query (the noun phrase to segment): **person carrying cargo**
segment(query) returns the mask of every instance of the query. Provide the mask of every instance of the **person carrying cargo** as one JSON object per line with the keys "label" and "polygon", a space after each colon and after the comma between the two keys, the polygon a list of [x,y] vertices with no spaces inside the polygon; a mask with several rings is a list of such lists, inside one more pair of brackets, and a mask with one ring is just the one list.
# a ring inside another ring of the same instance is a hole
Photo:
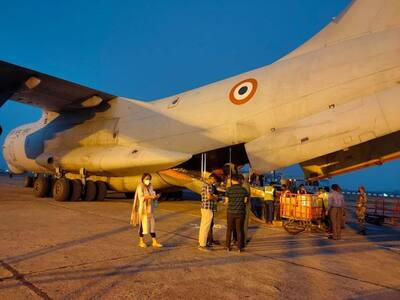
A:
{"label": "person carrying cargo", "polygon": [[343,218],[344,213],[345,205],[344,197],[341,191],[341,188],[336,184],[331,185],[332,192],[329,196],[328,201],[328,213],[330,217],[332,224],[332,231],[333,235],[329,237],[335,240],[341,240],[341,234]]}
{"label": "person carrying cargo", "polygon": [[272,224],[273,220],[275,192],[275,189],[271,183],[269,183],[264,189],[264,199],[263,197],[264,203],[264,217],[267,224]]}
{"label": "person carrying cargo", "polygon": [[359,194],[357,199],[356,208],[356,214],[359,225],[359,229],[358,234],[365,235],[366,233],[365,221],[366,211],[367,201],[367,197],[364,186],[360,186],[358,190]]}

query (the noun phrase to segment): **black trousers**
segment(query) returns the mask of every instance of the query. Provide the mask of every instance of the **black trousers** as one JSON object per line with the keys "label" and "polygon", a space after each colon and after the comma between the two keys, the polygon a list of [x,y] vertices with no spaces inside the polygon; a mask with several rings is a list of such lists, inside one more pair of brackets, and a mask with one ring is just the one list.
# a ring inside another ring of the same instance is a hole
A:
{"label": "black trousers", "polygon": [[266,222],[268,223],[268,222],[272,223],[274,219],[274,201],[264,201],[264,217]]}
{"label": "black trousers", "polygon": [[[139,236],[141,237],[145,236],[143,234],[143,230],[141,222],[140,221]],[[152,238],[156,238],[156,233],[154,232],[150,232],[150,234]]]}
{"label": "black trousers", "polygon": [[233,230],[235,228],[236,230],[238,242],[238,247],[241,249],[245,248],[244,247],[244,227],[245,213],[229,213],[228,211],[227,216],[227,221],[226,242],[226,248],[230,248],[231,239]]}

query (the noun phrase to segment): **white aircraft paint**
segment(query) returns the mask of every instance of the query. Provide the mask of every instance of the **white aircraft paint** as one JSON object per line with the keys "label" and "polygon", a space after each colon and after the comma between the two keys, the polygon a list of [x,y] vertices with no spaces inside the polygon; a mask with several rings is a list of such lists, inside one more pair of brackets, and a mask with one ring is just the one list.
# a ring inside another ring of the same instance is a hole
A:
{"label": "white aircraft paint", "polygon": [[[11,170],[16,173],[27,171],[42,172],[53,172],[55,167],[60,167],[69,173],[71,177],[77,176],[80,168],[86,168],[91,174],[109,182],[112,188],[123,191],[132,190],[138,181],[138,176],[145,171],[156,172],[171,168],[189,159],[193,155],[219,148],[243,143],[253,170],[263,173],[344,149],[400,130],[399,106],[400,92],[400,0],[357,0],[345,12],[309,41],[278,61],[268,66],[202,87],[149,103],[118,97],[106,103],[107,108],[97,111],[93,116],[79,120],[80,111],[70,112],[67,118],[62,114],[46,111],[39,122],[21,127],[11,132],[5,141],[4,156]],[[26,152],[41,140],[44,144],[34,153]],[[169,185],[160,180],[159,187]]]}

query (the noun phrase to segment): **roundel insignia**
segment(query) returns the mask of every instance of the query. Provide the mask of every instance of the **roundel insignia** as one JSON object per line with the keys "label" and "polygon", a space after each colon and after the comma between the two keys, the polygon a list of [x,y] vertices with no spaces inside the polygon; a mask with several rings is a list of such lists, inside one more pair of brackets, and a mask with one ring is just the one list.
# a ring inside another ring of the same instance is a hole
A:
{"label": "roundel insignia", "polygon": [[257,89],[257,80],[252,78],[251,78],[244,80],[235,85],[231,90],[229,94],[230,101],[236,105],[240,105],[244,104],[250,100],[254,95]]}

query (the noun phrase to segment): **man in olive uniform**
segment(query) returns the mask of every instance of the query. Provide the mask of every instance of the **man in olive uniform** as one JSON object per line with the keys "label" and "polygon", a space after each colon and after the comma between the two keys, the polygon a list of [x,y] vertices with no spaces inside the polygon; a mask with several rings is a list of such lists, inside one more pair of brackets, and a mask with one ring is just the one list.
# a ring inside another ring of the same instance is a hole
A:
{"label": "man in olive uniform", "polygon": [[367,201],[367,197],[364,186],[360,186],[358,190],[359,194],[357,199],[356,208],[356,213],[359,225],[359,229],[358,233],[364,235],[366,234],[365,220],[366,212]]}

